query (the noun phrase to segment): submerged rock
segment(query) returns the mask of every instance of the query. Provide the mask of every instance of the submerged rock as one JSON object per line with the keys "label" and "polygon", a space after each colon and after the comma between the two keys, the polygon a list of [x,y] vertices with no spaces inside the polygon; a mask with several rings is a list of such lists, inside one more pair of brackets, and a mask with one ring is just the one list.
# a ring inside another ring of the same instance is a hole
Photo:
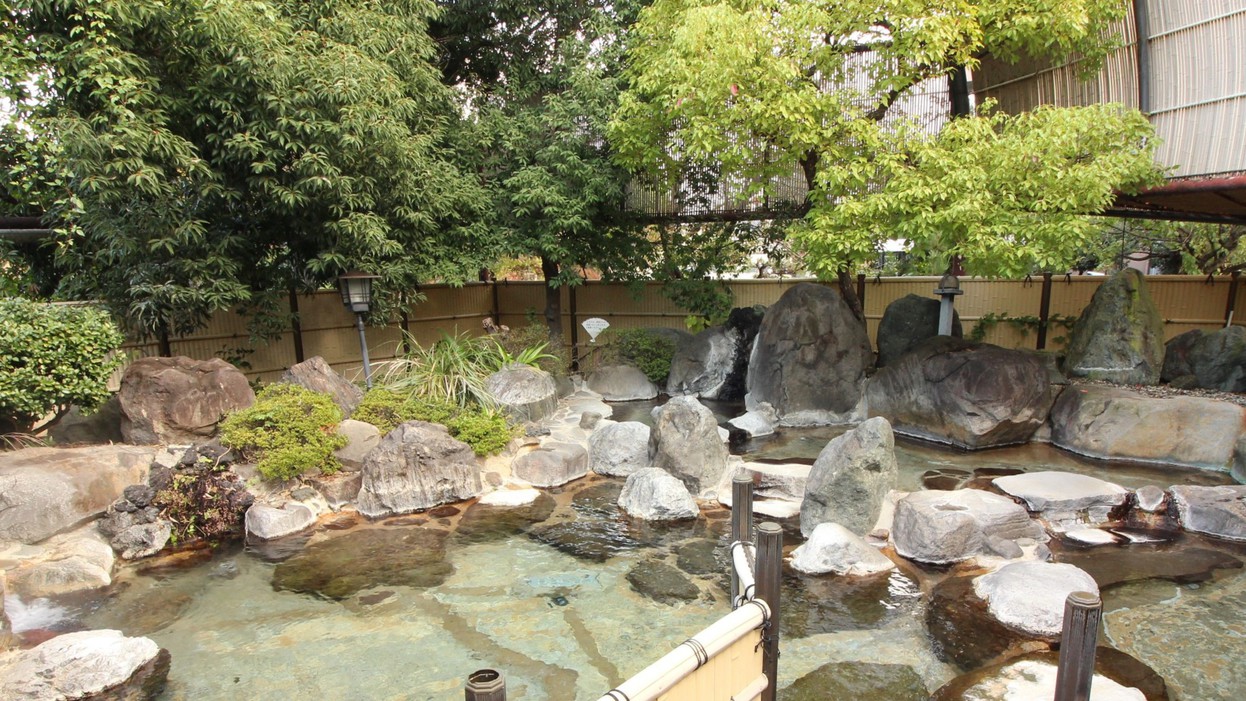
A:
{"label": "submerged rock", "polygon": [[1006,626],[988,613],[986,602],[974,593],[974,576],[952,576],[941,581],[933,588],[925,612],[926,628],[929,633],[935,654],[942,660],[956,665],[963,669],[976,669],[997,660],[1037,648],[1048,649],[1047,644]]}
{"label": "submerged rock", "polygon": [[876,417],[868,420],[853,429],[829,442],[820,453],[811,470],[805,486],[800,516],[801,532],[808,537],[820,523],[834,522],[859,535],[863,535],[872,530],[879,517],[886,494],[895,487],[898,471],[894,450],[894,436],[886,419]]}
{"label": "submerged rock", "polygon": [[533,525],[545,521],[554,511],[556,504],[552,496],[539,492],[534,499],[524,505],[516,506],[491,505],[481,501],[469,507],[464,513],[454,533],[455,540],[471,543],[498,540],[512,537],[523,532]]}
{"label": "submerged rock", "polygon": [[635,591],[657,602],[670,605],[681,601],[693,601],[700,597],[701,593],[700,589],[688,579],[686,575],[675,568],[659,561],[648,560],[635,564],[625,577]]}
{"label": "submerged rock", "polygon": [[895,664],[881,664],[865,662],[836,662],[826,664],[803,676],[781,690],[780,698],[784,701],[821,701],[832,699],[848,701],[927,701],[929,695],[921,677],[910,666]]}
{"label": "submerged rock", "polygon": [[870,577],[832,577],[785,573],[781,617],[781,632],[788,638],[802,638],[827,633],[841,634],[845,631],[859,631],[880,629],[894,622],[916,615],[921,609],[922,590],[916,581],[898,570]]}
{"label": "submerged rock", "polygon": [[1146,579],[1160,579],[1182,584],[1206,581],[1212,578],[1217,570],[1242,568],[1242,561],[1222,551],[1171,543],[1158,543],[1106,548],[1083,549],[1067,548],[1055,552],[1056,561],[1074,565],[1089,573],[1102,589]]}
{"label": "submerged rock", "polygon": [[309,545],[296,555],[278,564],[273,573],[273,589],[280,591],[293,591],[312,594],[338,600],[347,598],[363,590],[381,586],[433,587],[442,583],[453,571],[453,566],[445,560],[447,532],[415,527],[355,530],[336,535]]}

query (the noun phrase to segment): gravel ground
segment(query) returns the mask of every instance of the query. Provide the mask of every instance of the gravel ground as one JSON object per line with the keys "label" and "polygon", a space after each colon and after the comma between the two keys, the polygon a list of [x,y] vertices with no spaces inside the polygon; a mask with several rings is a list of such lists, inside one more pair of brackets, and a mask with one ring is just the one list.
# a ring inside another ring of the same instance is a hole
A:
{"label": "gravel ground", "polygon": [[1094,381],[1082,379],[1074,379],[1069,382],[1073,385],[1089,385],[1112,386],[1120,387],[1149,397],[1160,398],[1166,398],[1182,396],[1193,396],[1230,402],[1246,407],[1246,394],[1204,389],[1180,389],[1164,384],[1151,386],[1143,385],[1117,385],[1104,381]]}

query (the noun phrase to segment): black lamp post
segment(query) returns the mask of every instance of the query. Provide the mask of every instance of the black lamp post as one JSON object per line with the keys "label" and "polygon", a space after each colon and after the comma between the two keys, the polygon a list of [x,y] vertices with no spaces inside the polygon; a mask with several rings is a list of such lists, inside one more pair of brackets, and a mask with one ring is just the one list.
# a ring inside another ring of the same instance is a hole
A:
{"label": "black lamp post", "polygon": [[343,303],[351,312],[355,313],[360,340],[365,380],[367,389],[372,389],[370,367],[363,315],[369,312],[373,281],[381,276],[356,271],[352,271],[339,276],[338,281]]}

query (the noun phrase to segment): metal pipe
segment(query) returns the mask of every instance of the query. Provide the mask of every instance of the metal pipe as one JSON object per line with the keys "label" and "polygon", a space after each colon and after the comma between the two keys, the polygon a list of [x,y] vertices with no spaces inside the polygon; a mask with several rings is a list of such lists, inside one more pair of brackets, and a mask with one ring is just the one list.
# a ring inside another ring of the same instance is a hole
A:
{"label": "metal pipe", "polygon": [[[753,521],[752,520],[753,482],[750,475],[735,475],[732,482],[731,535],[732,543],[752,542]],[[734,568],[731,578],[731,597],[734,608],[744,589],[740,581],[738,568]]]}
{"label": "metal pipe", "polygon": [[757,598],[763,601],[771,612],[768,623],[762,635],[763,653],[763,670],[771,683],[761,696],[762,701],[775,701],[777,697],[778,667],[780,631],[780,591],[782,567],[782,529],[777,523],[767,522],[759,525],[757,529]]}
{"label": "metal pipe", "polygon": [[1089,701],[1093,678],[1098,630],[1101,613],[1101,601],[1098,594],[1090,592],[1073,592],[1066,598],[1054,701]]}
{"label": "metal pipe", "polygon": [[362,314],[357,314],[357,326],[360,340],[363,368],[366,388],[370,390],[372,386],[370,363],[369,357],[364,323]]}
{"label": "metal pipe", "polygon": [[1146,115],[1151,115],[1150,73],[1151,69],[1149,17],[1146,0],[1133,0],[1133,8],[1136,39],[1135,52],[1138,68],[1138,86],[1139,110]]}

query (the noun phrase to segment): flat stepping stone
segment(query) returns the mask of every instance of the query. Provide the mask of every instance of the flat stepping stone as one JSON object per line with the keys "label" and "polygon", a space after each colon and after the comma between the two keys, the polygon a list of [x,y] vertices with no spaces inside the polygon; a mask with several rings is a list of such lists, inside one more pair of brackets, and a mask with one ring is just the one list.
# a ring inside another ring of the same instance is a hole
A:
{"label": "flat stepping stone", "polygon": [[1130,492],[1123,487],[1100,479],[1075,473],[1055,471],[1040,471],[995,478],[992,483],[1002,491],[1024,501],[1030,511],[1059,517],[1087,513],[1093,523],[1105,521],[1110,510],[1125,503]]}

